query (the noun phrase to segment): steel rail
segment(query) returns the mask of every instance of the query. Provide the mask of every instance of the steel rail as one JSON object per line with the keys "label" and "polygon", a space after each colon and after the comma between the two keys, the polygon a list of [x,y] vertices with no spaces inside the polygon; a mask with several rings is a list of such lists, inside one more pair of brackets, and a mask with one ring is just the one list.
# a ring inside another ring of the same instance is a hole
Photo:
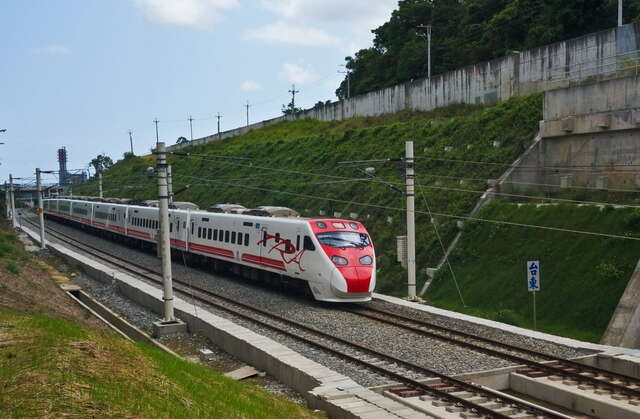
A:
{"label": "steel rail", "polygon": [[[194,291],[209,298],[197,297],[198,300],[234,315],[254,323],[321,349],[337,356],[362,365],[366,368],[378,372],[404,384],[448,400],[477,413],[491,417],[505,419],[511,417],[456,396],[390,370],[382,366],[373,364],[341,351],[253,317],[210,300],[210,298],[215,298],[259,314],[317,335],[326,340],[333,340],[343,345],[352,347],[362,352],[406,367],[425,375],[440,379],[448,384],[484,395],[499,404],[514,406],[523,411],[547,417],[565,418],[563,416],[544,408],[539,408],[521,403],[517,400],[497,396],[477,385],[448,376],[429,369],[330,334],[309,326],[240,302],[174,278],[174,289],[190,297],[195,298]],[[158,272],[105,251],[94,246],[82,243],[69,235],[48,227],[58,239],[74,247],[87,251],[93,255],[127,271],[142,276],[155,283],[162,283],[161,278]],[[36,225],[29,220],[29,224]]]}
{"label": "steel rail", "polygon": [[[632,397],[640,397],[640,391],[621,385],[601,380],[594,377],[583,375],[579,372],[573,372],[561,367],[562,365],[579,371],[592,373],[612,380],[616,379],[623,382],[632,383],[640,388],[640,380],[629,376],[600,369],[570,360],[562,359],[536,351],[512,345],[487,338],[477,336],[436,325],[422,320],[412,319],[403,315],[369,307],[354,309],[346,309],[351,313],[420,334],[468,348],[475,351],[547,372],[553,375],[567,376],[581,382],[588,382],[599,387],[607,387],[611,390]],[[456,335],[462,338],[476,340],[490,345],[499,346],[511,351],[523,353],[530,356],[542,358],[556,363],[556,365],[542,363],[518,356],[478,345],[470,342],[433,332],[428,331],[409,324],[403,324],[402,321],[416,324],[445,333]],[[377,315],[367,314],[366,311],[379,313],[393,319],[386,319]]]}

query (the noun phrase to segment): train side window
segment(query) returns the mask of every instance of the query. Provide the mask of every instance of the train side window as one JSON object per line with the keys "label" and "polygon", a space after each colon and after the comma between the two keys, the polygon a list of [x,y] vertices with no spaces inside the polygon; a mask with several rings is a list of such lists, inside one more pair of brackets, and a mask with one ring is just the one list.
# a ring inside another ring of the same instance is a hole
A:
{"label": "train side window", "polygon": [[225,231],[225,243],[229,243],[230,236],[230,232],[228,231],[229,230]]}
{"label": "train side window", "polygon": [[218,231],[219,230],[215,229],[213,231],[213,240],[216,241],[218,240]]}
{"label": "train side window", "polygon": [[248,247],[249,245],[249,234],[247,233],[245,233],[244,240],[244,245]]}
{"label": "train side window", "polygon": [[213,232],[212,229],[209,228],[208,231],[208,240],[212,240],[212,236]]}
{"label": "train side window", "polygon": [[198,227],[198,232],[197,237],[200,238],[201,238],[201,232],[202,228],[200,227]]}
{"label": "train side window", "polygon": [[297,235],[296,244],[296,250],[299,250],[300,248],[300,235]]}
{"label": "train side window", "polygon": [[236,232],[234,231],[232,232],[231,233],[231,243],[234,244],[235,244],[236,240]]}
{"label": "train side window", "polygon": [[243,243],[243,233],[241,232],[237,232],[237,243],[238,245],[242,245]]}
{"label": "train side window", "polygon": [[263,247],[266,247],[267,245],[266,240],[267,242],[267,234],[266,230],[263,230],[263,236],[262,241]]}
{"label": "train side window", "polygon": [[173,223],[170,223],[170,233],[174,232],[173,231]]}
{"label": "train side window", "polygon": [[304,250],[313,251],[315,250],[315,246],[309,236],[304,236],[304,240],[303,244],[304,246]]}
{"label": "train side window", "polygon": [[191,235],[194,235],[194,231],[195,225],[192,221],[191,228]]}
{"label": "train side window", "polygon": [[277,233],[275,234],[276,240],[275,238],[276,243],[280,242],[281,241],[280,234],[281,233]]}

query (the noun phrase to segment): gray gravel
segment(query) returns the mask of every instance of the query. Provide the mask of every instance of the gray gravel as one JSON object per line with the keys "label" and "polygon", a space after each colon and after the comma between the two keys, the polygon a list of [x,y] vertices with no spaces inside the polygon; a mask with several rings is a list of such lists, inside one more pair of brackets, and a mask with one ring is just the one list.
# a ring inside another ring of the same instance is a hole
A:
{"label": "gray gravel", "polygon": [[[255,285],[245,280],[213,274],[201,270],[188,268],[174,261],[174,276],[183,280],[192,281],[194,285],[210,289],[215,292],[287,317],[355,341],[404,360],[424,366],[445,374],[465,373],[507,366],[511,363],[433,339],[421,336],[354,315],[341,310],[340,306],[316,302],[310,299]],[[533,345],[538,350],[561,357],[577,356],[583,354],[566,347],[467,323],[458,320],[436,316],[374,300],[373,306],[391,309],[459,330],[476,332],[488,337],[516,345]],[[264,330],[250,322],[232,319],[237,323],[282,343],[306,356],[367,386],[383,384],[386,380],[349,363],[269,330]],[[153,269],[160,270],[159,261],[154,255],[128,248],[59,223],[52,223],[56,229],[81,238],[83,242],[103,249]],[[209,310],[227,319],[232,317],[215,309]],[[151,319],[139,319],[147,322]],[[132,305],[134,311],[138,309]]]}

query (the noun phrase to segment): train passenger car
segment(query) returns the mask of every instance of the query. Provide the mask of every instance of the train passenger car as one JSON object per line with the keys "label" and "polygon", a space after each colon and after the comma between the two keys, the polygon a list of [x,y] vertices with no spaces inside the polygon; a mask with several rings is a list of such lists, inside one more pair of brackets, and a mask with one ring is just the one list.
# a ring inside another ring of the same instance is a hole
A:
{"label": "train passenger car", "polygon": [[[315,299],[333,302],[357,302],[370,300],[376,281],[374,246],[364,226],[357,221],[333,219],[313,219],[263,216],[183,210],[170,210],[170,240],[172,248],[183,250],[193,257],[207,258],[228,263],[235,273],[251,278],[266,272],[281,280],[290,279],[306,282]],[[93,209],[93,227],[114,232],[140,241],[157,243],[159,231],[159,208],[90,202]],[[65,209],[69,201],[61,199],[46,204],[45,213],[78,222],[82,221],[66,216]],[[71,205],[83,208],[87,201],[72,201]]]}

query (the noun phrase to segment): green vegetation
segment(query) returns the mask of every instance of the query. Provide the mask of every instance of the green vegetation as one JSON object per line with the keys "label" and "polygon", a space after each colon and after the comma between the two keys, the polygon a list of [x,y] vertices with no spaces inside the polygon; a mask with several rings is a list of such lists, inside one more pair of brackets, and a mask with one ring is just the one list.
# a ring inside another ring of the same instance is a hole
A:
{"label": "green vegetation", "polygon": [[[443,162],[438,158],[473,160],[511,164],[536,134],[541,114],[541,95],[512,98],[495,106],[458,105],[427,113],[404,113],[373,118],[359,118],[331,123],[311,120],[285,122],[252,131],[242,136],[192,147],[185,151],[213,157],[172,157],[174,191],[189,183],[191,188],[177,196],[175,200],[192,201],[204,209],[215,203],[237,203],[250,207],[261,205],[282,205],[296,209],[305,216],[317,217],[321,209],[330,215],[340,211],[345,218],[354,211],[368,228],[376,245],[378,268],[378,291],[400,295],[405,292],[406,272],[396,262],[395,236],[404,234],[403,195],[384,184],[373,182],[346,182],[334,177],[365,178],[358,167],[339,165],[339,161],[393,158],[404,156],[404,141],[414,140],[417,157],[417,178],[433,211],[459,215],[467,215],[480,196],[476,193],[465,192],[486,190],[486,180],[502,173],[504,167]],[[151,155],[120,160],[103,175],[105,196],[153,199],[157,196],[155,180],[146,173],[147,168],[155,164]],[[427,214],[419,213],[416,220],[418,228],[418,267],[435,266],[443,254]],[[401,163],[374,164],[377,178],[403,186],[404,179]],[[451,219],[434,217],[446,244],[455,232],[455,222]],[[97,195],[97,187],[94,180],[81,187],[74,187],[74,192],[83,195]],[[250,162],[222,159],[212,156],[238,156],[249,158]],[[422,194],[418,194],[417,209],[424,212],[426,208]],[[457,179],[462,176],[479,180],[460,184]],[[463,191],[446,190],[442,187],[454,187]],[[501,144],[497,148],[492,145],[495,140]],[[444,152],[445,147],[452,147],[452,151]]]}
{"label": "green vegetation", "polygon": [[8,418],[17,417],[87,417],[119,418],[126,417],[165,418],[211,418],[215,417],[264,418],[315,417],[312,413],[299,405],[271,395],[251,385],[234,381],[196,364],[179,359],[158,350],[139,344],[134,344],[110,333],[96,331],[69,321],[37,314],[26,314],[0,308],[0,337],[3,342],[0,352],[0,382],[4,383],[0,397],[0,416]]}
{"label": "green vegetation", "polygon": [[[351,70],[351,94],[356,95],[387,87],[416,78],[427,76],[427,45],[425,29],[420,29],[419,25],[432,25],[432,75],[506,55],[512,51],[527,49],[584,35],[592,32],[615,27],[617,22],[617,0],[555,0],[551,1],[527,0],[470,0],[462,1],[440,0],[402,0],[388,21],[373,31],[375,35],[372,47],[358,51],[355,56],[346,58],[346,67]],[[625,0],[624,5],[625,23],[640,21],[640,0]],[[346,94],[347,83],[345,78],[336,92],[340,98]]]}
{"label": "green vegetation", "polygon": [[[526,287],[526,260],[541,260],[541,290],[537,296],[538,330],[595,342],[599,341],[638,261],[640,242],[634,241],[479,222],[468,222],[465,228],[465,233],[450,259],[467,306],[463,307],[450,274],[443,269],[441,275],[437,276],[427,294],[428,302],[436,306],[469,313],[524,327],[532,328],[532,298]],[[589,206],[517,204],[494,202],[487,206],[477,215],[481,218],[596,232],[640,238],[640,213],[638,209]]]}

